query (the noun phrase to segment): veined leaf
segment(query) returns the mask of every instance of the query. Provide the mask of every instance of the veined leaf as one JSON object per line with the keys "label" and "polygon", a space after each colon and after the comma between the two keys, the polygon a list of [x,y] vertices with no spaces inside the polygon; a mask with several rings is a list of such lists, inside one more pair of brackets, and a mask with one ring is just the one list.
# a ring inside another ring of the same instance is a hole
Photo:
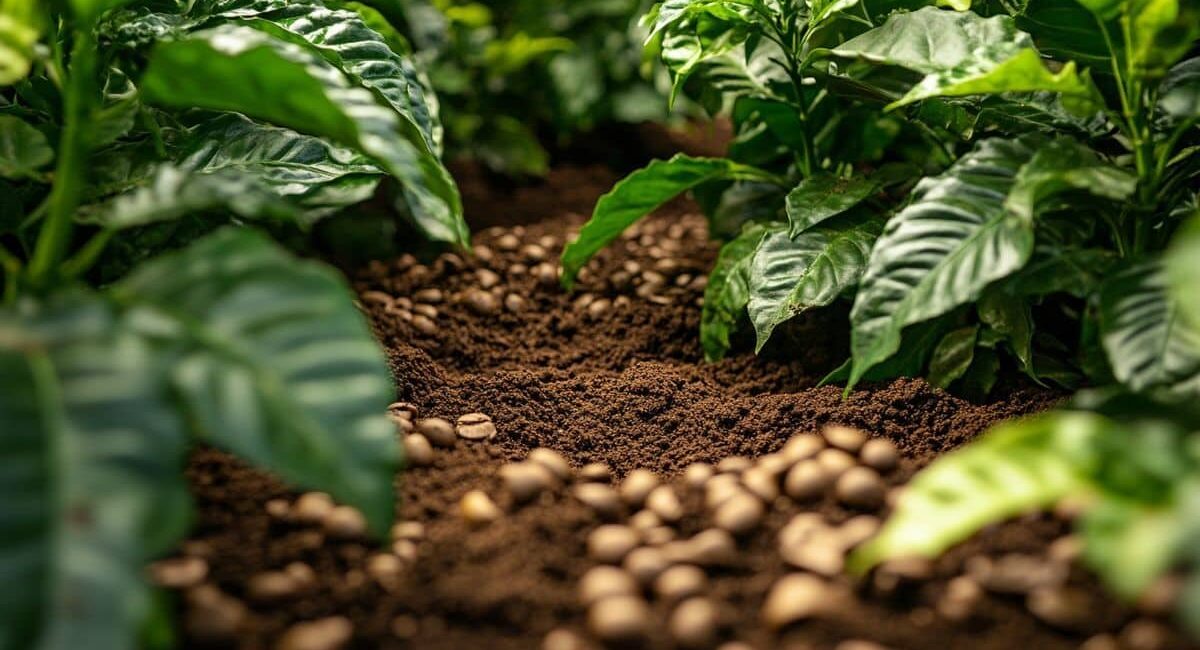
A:
{"label": "veined leaf", "polygon": [[[1167,272],[1160,263],[1151,261],[1136,264],[1120,271],[1105,282],[1100,291],[1100,328],[1103,345],[1116,378],[1133,391],[1149,391],[1159,389],[1194,397],[1200,395],[1200,328],[1182,314],[1180,306],[1168,292]],[[1188,299],[1195,300],[1194,288]]]}
{"label": "veined leaf", "polygon": [[662,42],[661,59],[671,74],[673,84],[668,105],[673,105],[679,90],[695,70],[707,61],[726,54],[744,42],[748,35],[746,31],[706,15],[698,15],[693,18],[676,23],[665,30]]}
{"label": "veined leaf", "polygon": [[897,352],[903,327],[944,314],[956,307],[974,301],[988,284],[1007,276],[1024,266],[1034,249],[1033,223],[1004,210],[1004,202],[1022,165],[1032,158],[1038,141],[1025,138],[1014,140],[985,140],[940,176],[924,179],[914,191],[912,203],[891,219],[873,252],[851,313],[854,368],[848,384],[851,388],[868,369]]}
{"label": "veined leaf", "polygon": [[[1018,26],[1032,36],[1041,51],[1054,59],[1062,61],[1074,61],[1098,74],[1111,75],[1110,60],[1111,54],[1097,20],[1077,0],[1027,0],[1016,18]],[[1117,29],[1115,25],[1109,29]]]}
{"label": "veined leaf", "polygon": [[793,239],[785,232],[772,232],[762,239],[752,261],[750,273],[750,295],[748,310],[757,334],[756,351],[761,350],[777,326],[809,309],[830,304],[840,295],[856,285],[866,269],[872,247],[883,228],[884,219],[871,213],[863,213],[811,228]]}
{"label": "veined leaf", "polygon": [[[902,334],[902,344],[898,352],[884,361],[870,368],[859,380],[863,381],[882,381],[902,377],[916,377],[924,374],[933,351],[942,338],[956,327],[959,321],[953,313],[941,317],[915,324],[905,328]],[[849,359],[840,366],[826,375],[818,385],[848,382],[854,359]]]}
{"label": "veined leaf", "polygon": [[1070,138],[1060,137],[1040,147],[1030,160],[1020,170],[1005,202],[1006,209],[1026,220],[1032,220],[1038,207],[1049,197],[1068,190],[1086,191],[1101,197],[1120,201],[1129,198],[1137,188],[1137,178],[1129,172],[1100,160],[1097,154],[1085,146]]}
{"label": "veined leaf", "polygon": [[0,176],[7,178],[23,178],[36,175],[40,169],[52,162],[54,158],[54,152],[43,133],[19,118],[9,115],[0,115]]}
{"label": "veined leaf", "polygon": [[1181,62],[1173,67],[1167,74],[1159,90],[1158,109],[1173,122],[1200,119],[1200,57],[1195,57]]}
{"label": "veined leaf", "polygon": [[886,165],[874,173],[866,176],[856,176],[846,179],[827,174],[820,174],[805,179],[788,194],[786,207],[790,228],[790,236],[794,238],[806,230],[826,220],[844,213],[887,186],[917,175],[917,169],[906,165]]}
{"label": "veined leaf", "polygon": [[[469,237],[457,190],[444,167],[421,148],[400,134],[404,131],[395,111],[303,47],[274,38],[249,27],[223,26],[190,34],[186,39],[158,45],[142,80],[143,94],[151,102],[180,108],[194,107],[237,112],[361,149],[400,181],[413,220],[431,238],[465,245]],[[211,92],[220,86],[222,93]]]}
{"label": "veined leaf", "polygon": [[199,241],[180,252],[164,255],[143,265],[116,285],[115,294],[132,309],[130,318],[175,358],[172,376],[176,388],[202,438],[274,471],[297,485],[323,490],[362,510],[375,533],[385,533],[393,515],[392,482],[398,451],[393,428],[382,411],[394,394],[386,366],[365,322],[351,304],[351,292],[332,270],[290,256],[258,232],[228,228]]}
{"label": "veined leaf", "polygon": [[1079,110],[1092,110],[1102,104],[1092,83],[1085,75],[1078,74],[1070,61],[1057,72],[1051,72],[1043,63],[1029,35],[1018,30],[1012,18],[1005,16],[983,18],[971,12],[958,12],[926,7],[914,12],[895,14],[882,26],[858,36],[831,50],[834,55],[901,67],[924,74],[924,78],[888,108],[899,107],[931,97],[981,95],[1016,92],[1053,91],[1072,101]]}
{"label": "veined leaf", "polygon": [[1106,249],[1063,247],[1039,243],[1030,261],[1025,267],[1005,281],[1004,285],[1014,293],[1021,295],[1042,296],[1058,293],[1066,293],[1083,299],[1093,293],[1108,271],[1119,260],[1115,253]]}
{"label": "veined leaf", "polygon": [[563,286],[570,289],[577,273],[595,253],[619,236],[622,231],[669,200],[705,182],[717,180],[743,180],[774,181],[774,176],[764,171],[725,159],[691,157],[680,154],[666,161],[658,160],[651,162],[648,166],[629,175],[598,201],[592,216],[575,240],[569,243],[562,254]]}
{"label": "veined leaf", "polygon": [[1175,304],[1180,306],[1189,322],[1193,324],[1200,324],[1200,302],[1195,299],[1200,290],[1200,215],[1194,217],[1178,231],[1166,257],[1166,267],[1171,289],[1171,297]]}
{"label": "veined leaf", "polygon": [[1061,412],[997,426],[974,443],[939,458],[911,481],[881,533],[852,553],[848,567],[859,574],[886,559],[911,556],[933,557],[991,523],[1054,504],[1063,497],[1086,486],[1086,477],[1095,461],[1095,441],[1112,424],[1102,416],[1079,412]]}
{"label": "veined leaf", "polygon": [[189,512],[187,490],[181,474],[186,446],[183,423],[170,406],[161,359],[146,341],[118,323],[110,306],[94,295],[68,291],[47,303],[0,311],[0,418],[4,453],[0,469],[0,576],[20,589],[6,589],[0,597],[0,648],[21,648],[118,650],[128,648],[149,609],[149,594],[142,581],[143,564],[164,551],[185,532]]}
{"label": "veined leaf", "polygon": [[708,361],[717,361],[723,358],[730,347],[730,335],[743,314],[750,298],[750,269],[758,244],[768,232],[781,232],[781,226],[768,226],[760,224],[750,224],[745,227],[739,236],[722,246],[712,270],[705,291],[700,330],[701,343]]}
{"label": "veined leaf", "polygon": [[971,365],[974,358],[979,331],[979,325],[973,325],[952,331],[942,338],[934,350],[930,363],[928,377],[929,383],[945,390],[955,381],[962,377]]}
{"label": "veined leaf", "polygon": [[1033,370],[1032,341],[1034,327],[1029,304],[1023,296],[1015,295],[998,288],[991,288],[986,290],[976,306],[980,320],[998,334],[1003,335],[1011,347],[1013,352],[1026,372],[1032,374]]}

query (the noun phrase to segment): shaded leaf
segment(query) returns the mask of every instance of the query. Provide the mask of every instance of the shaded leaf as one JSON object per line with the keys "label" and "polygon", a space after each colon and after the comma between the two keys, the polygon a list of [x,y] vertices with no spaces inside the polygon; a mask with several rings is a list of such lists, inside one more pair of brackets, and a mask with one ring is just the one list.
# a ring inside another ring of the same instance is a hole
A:
{"label": "shaded leaf", "polygon": [[1032,339],[1034,326],[1028,302],[1024,298],[996,288],[990,288],[983,295],[976,306],[980,320],[994,331],[1004,336],[1025,371],[1032,374]]}
{"label": "shaded leaf", "polygon": [[43,133],[19,118],[8,115],[0,115],[0,176],[12,179],[29,177],[37,175],[39,170],[54,161],[54,152]]}
{"label": "shaded leaf", "polygon": [[1166,256],[1165,260],[1172,300],[1184,311],[1191,324],[1200,324],[1200,302],[1195,298],[1200,292],[1200,215],[1193,218],[1179,230]]}
{"label": "shaded leaf", "polygon": [[952,331],[943,337],[934,350],[929,366],[928,379],[932,385],[945,389],[965,374],[974,359],[975,350],[979,329],[978,324]]}
{"label": "shaded leaf", "polygon": [[781,226],[772,227],[759,224],[753,224],[747,226],[738,237],[723,245],[710,273],[705,290],[700,329],[700,339],[707,360],[711,362],[722,359],[730,347],[730,335],[743,315],[750,298],[750,269],[759,243],[768,232],[778,232]]}
{"label": "shaded leaf", "polygon": [[1168,73],[1159,90],[1158,110],[1173,122],[1200,118],[1200,56],[1183,61],[1172,68]]}
{"label": "shaded leaf", "polygon": [[1047,203],[1046,199],[1056,194],[1071,190],[1085,191],[1101,197],[1120,201],[1129,198],[1137,188],[1137,178],[1132,173],[1102,161],[1096,153],[1073,139],[1061,137],[1039,147],[1031,159],[1019,170],[1005,203],[1005,209],[1027,220],[1031,220],[1039,208]]}

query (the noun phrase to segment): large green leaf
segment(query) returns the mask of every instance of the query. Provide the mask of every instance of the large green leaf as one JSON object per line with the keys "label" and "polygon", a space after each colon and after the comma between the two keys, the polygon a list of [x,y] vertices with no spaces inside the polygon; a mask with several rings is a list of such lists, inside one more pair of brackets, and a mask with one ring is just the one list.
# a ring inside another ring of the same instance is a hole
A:
{"label": "large green leaf", "polygon": [[856,550],[849,559],[850,570],[861,573],[888,558],[912,556],[933,557],[991,523],[1048,506],[1085,485],[1087,475],[1095,461],[1094,445],[1110,423],[1099,415],[1077,412],[1061,412],[996,427],[972,444],[939,458],[910,482],[880,534]]}
{"label": "large green leaf", "polygon": [[1038,209],[1051,196],[1068,191],[1084,191],[1103,198],[1121,201],[1131,196],[1137,188],[1137,178],[1133,174],[1101,160],[1095,152],[1071,138],[1061,137],[1039,147],[1035,154],[1020,170],[1005,202],[1006,209],[1026,220],[1032,220]]}
{"label": "large green leaf", "polygon": [[1168,73],[1159,90],[1158,109],[1173,122],[1200,119],[1200,57],[1195,57],[1181,62],[1173,67]]}
{"label": "large green leaf", "polygon": [[1027,298],[996,288],[989,288],[983,295],[977,305],[977,311],[981,321],[1006,339],[1025,371],[1032,374],[1032,340],[1034,327]]}
{"label": "large green leaf", "polygon": [[945,335],[935,348],[930,361],[928,377],[929,383],[939,388],[946,389],[965,374],[974,360],[979,331],[979,325],[972,325],[967,327],[956,329]]}
{"label": "large green leaf", "polygon": [[457,190],[444,167],[424,149],[424,139],[416,143],[403,136],[404,129],[396,111],[304,47],[277,39],[252,28],[226,25],[190,34],[187,38],[157,46],[142,80],[143,95],[153,103],[181,108],[194,107],[236,112],[361,149],[400,181],[412,219],[429,237],[466,245],[469,236]]}
{"label": "large green leaf", "polygon": [[22,178],[36,175],[41,168],[53,161],[54,153],[43,133],[19,118],[9,115],[0,115],[0,177],[9,178]]}
{"label": "large green leaf", "polygon": [[1200,302],[1195,297],[1200,294],[1200,215],[1192,217],[1177,234],[1166,257],[1166,266],[1171,288],[1171,298],[1184,312],[1190,323],[1200,324]]}
{"label": "large green leaf", "polygon": [[149,608],[149,595],[141,580],[143,565],[184,533],[189,510],[182,470],[186,441],[183,422],[171,406],[162,361],[149,343],[118,323],[112,309],[98,297],[70,291],[47,303],[0,311],[0,444],[4,451],[0,464],[0,578],[13,587],[0,594],[0,648],[15,650],[22,648],[119,650],[130,647]]}
{"label": "large green leaf", "polygon": [[[1166,269],[1155,260],[1132,265],[1114,275],[1100,288],[1100,330],[1103,344],[1115,377],[1134,392],[1160,389],[1192,396],[1200,396],[1200,327],[1182,314],[1180,306],[1169,292]],[[1195,301],[1194,292],[1186,300]]]}
{"label": "large green leaf", "polygon": [[[1100,26],[1087,9],[1075,0],[1027,0],[1016,18],[1018,26],[1032,36],[1041,51],[1057,60],[1074,61],[1098,74],[1111,74],[1110,51]],[[1115,25],[1109,28],[1117,33]]]}
{"label": "large green leaf", "polygon": [[598,201],[591,218],[582,229],[578,237],[567,245],[562,255],[563,285],[570,289],[578,272],[595,253],[619,236],[622,231],[669,200],[703,183],[716,180],[739,180],[774,181],[774,176],[761,170],[725,159],[692,157],[680,154],[668,160],[657,160],[626,177]]}
{"label": "large green leaf", "polygon": [[770,233],[763,239],[754,255],[750,272],[750,295],[748,310],[757,334],[756,350],[761,350],[777,326],[811,308],[827,305],[856,285],[865,271],[872,247],[883,228],[884,218],[865,212],[811,228],[793,239],[784,232]]}
{"label": "large green leaf", "polygon": [[837,56],[863,59],[875,63],[897,66],[923,74],[924,78],[890,107],[899,107],[931,97],[981,95],[1043,91],[1052,91],[1070,99],[1081,109],[1098,106],[1096,90],[1086,75],[1078,75],[1073,62],[1068,62],[1055,73],[1045,66],[1029,35],[1018,30],[1014,20],[1007,16],[981,17],[973,12],[958,12],[926,7],[914,12],[893,14],[883,26],[860,35],[832,49]]}
{"label": "large green leaf", "polygon": [[363,511],[376,533],[386,531],[393,509],[392,482],[398,451],[393,428],[382,412],[394,394],[383,357],[365,322],[352,304],[350,291],[333,270],[292,257],[260,234],[245,229],[225,229],[182,250],[147,262],[115,286],[115,294],[131,308],[134,320],[178,358],[173,365],[173,382],[202,438],[268,468],[299,485],[324,490]]}
{"label": "large green leaf", "polygon": [[781,227],[758,224],[748,224],[739,236],[722,246],[709,277],[705,292],[700,329],[700,339],[707,361],[717,361],[724,357],[730,346],[730,335],[743,315],[750,298],[750,269],[758,244],[768,232],[781,232]]}
{"label": "large green leaf", "polygon": [[790,227],[789,235],[794,237],[825,220],[841,214],[857,205],[880,190],[881,182],[869,176],[856,176],[846,179],[827,174],[821,174],[806,178],[787,195],[786,208]]}
{"label": "large green leaf", "polygon": [[1124,0],[1122,21],[1128,33],[1127,56],[1134,75],[1151,79],[1161,78],[1173,64],[1189,52],[1200,33],[1200,9],[1193,0]]}
{"label": "large green leaf", "polygon": [[870,368],[898,351],[902,328],[946,313],[956,307],[976,300],[987,285],[1009,275],[1024,266],[1033,251],[1034,231],[1032,222],[1004,210],[1004,202],[1022,165],[1032,157],[1039,140],[1024,139],[1010,140],[985,140],[940,176],[924,179],[914,191],[912,203],[891,219],[875,247],[858,292],[851,317],[854,366],[849,383],[851,387]]}

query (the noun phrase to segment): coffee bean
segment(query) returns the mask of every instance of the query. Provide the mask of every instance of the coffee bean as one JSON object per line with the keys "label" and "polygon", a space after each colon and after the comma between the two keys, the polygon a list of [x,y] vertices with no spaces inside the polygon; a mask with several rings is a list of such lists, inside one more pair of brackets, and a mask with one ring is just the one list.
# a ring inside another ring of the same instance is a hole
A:
{"label": "coffee bean", "polygon": [[646,507],[657,515],[663,521],[669,523],[679,522],[683,515],[683,508],[673,488],[668,485],[660,485],[648,494],[645,501]]}
{"label": "coffee bean", "polygon": [[882,594],[894,593],[902,587],[926,581],[933,577],[933,566],[931,561],[925,558],[917,557],[903,557],[886,560],[877,567],[872,577],[872,582],[876,590]]}
{"label": "coffee bean", "polygon": [[810,618],[824,610],[828,605],[830,598],[830,590],[826,583],[811,574],[793,573],[780,578],[769,590],[761,611],[762,620],[770,629],[780,629],[790,624]]}
{"label": "coffee bean", "polygon": [[690,538],[687,542],[689,553],[688,561],[703,566],[726,566],[736,561],[737,557],[736,543],[730,533],[717,527],[703,531]]}
{"label": "coffee bean", "polygon": [[487,494],[479,490],[470,490],[460,500],[458,506],[459,514],[469,525],[483,525],[499,519],[503,513]]}
{"label": "coffee bean", "polygon": [[531,500],[557,483],[557,479],[543,466],[532,462],[505,464],[499,471],[500,477],[509,493],[517,503],[523,503]]}
{"label": "coffee bean", "polygon": [[546,259],[548,254],[545,248],[536,244],[529,244],[521,248],[520,251],[521,256],[526,260],[530,262],[541,262]]}
{"label": "coffee bean", "polygon": [[188,590],[185,597],[186,611],[184,618],[184,627],[189,638],[203,644],[225,647],[234,647],[236,638],[248,622],[249,612],[240,601],[219,591],[216,587],[210,584],[205,584]]}
{"label": "coffee bean", "polygon": [[431,445],[426,437],[419,433],[415,433],[405,436],[404,444],[404,453],[406,461],[410,466],[417,467],[421,467],[431,465],[434,459],[434,453]]}
{"label": "coffee bean", "polygon": [[965,566],[969,575],[987,590],[998,593],[1011,594],[1025,594],[1038,587],[1060,585],[1065,581],[1068,571],[1062,564],[1046,562],[1035,556],[1016,553],[1009,553],[992,560],[984,556],[976,556],[967,560]]}
{"label": "coffee bean", "polygon": [[367,532],[367,521],[360,511],[350,506],[340,505],[332,509],[323,521],[323,527],[326,534],[335,539],[357,539],[365,536]]}
{"label": "coffee bean", "polygon": [[313,621],[294,624],[282,635],[277,645],[277,650],[339,650],[347,645],[353,636],[353,626],[349,619],[341,616],[334,616]]}
{"label": "coffee bean", "polygon": [[[754,647],[746,643],[737,641],[731,641],[723,644],[718,647],[717,650],[756,650]],[[802,648],[798,648],[795,650],[805,650]]]}
{"label": "coffee bean", "polygon": [[590,320],[598,320],[611,309],[612,303],[608,298],[601,298],[595,300],[588,304],[586,311],[587,315]]}
{"label": "coffee bean", "polygon": [[538,283],[547,287],[553,287],[557,285],[559,280],[558,271],[555,265],[543,262],[537,265],[531,270]]}
{"label": "coffee bean", "polygon": [[585,312],[587,308],[597,297],[592,294],[588,293],[584,293],[580,295],[573,301],[572,306],[573,311],[578,312]]}
{"label": "coffee bean", "polygon": [[763,469],[759,465],[742,472],[741,481],[745,488],[767,504],[773,501],[779,496],[779,488],[776,476]]}
{"label": "coffee bean", "polygon": [[844,548],[849,549],[858,545],[875,535],[881,525],[880,520],[876,517],[869,515],[859,515],[851,518],[838,527],[836,532],[841,541]]}
{"label": "coffee bean", "polygon": [[386,306],[392,304],[393,298],[389,294],[375,290],[369,290],[361,293],[360,298],[364,304],[375,306]]}
{"label": "coffee bean", "polygon": [[640,594],[640,590],[634,577],[625,571],[612,566],[602,565],[590,568],[580,579],[578,586],[579,599],[582,604],[589,606],[605,598],[616,596],[635,596]]}
{"label": "coffee bean", "polygon": [[809,537],[804,543],[783,544],[781,534],[780,555],[789,565],[827,577],[832,577],[840,573],[844,566],[844,549],[833,531],[828,529],[822,529]]}
{"label": "coffee bean", "polygon": [[405,540],[418,541],[424,538],[425,534],[425,526],[421,522],[413,521],[402,521],[394,524],[391,529],[391,538],[394,540]]}
{"label": "coffee bean", "polygon": [[647,635],[652,621],[651,613],[645,601],[636,596],[618,596],[599,601],[588,609],[587,621],[590,631],[601,640],[611,643],[630,643]]}
{"label": "coffee bean", "polygon": [[150,580],[156,586],[169,589],[182,589],[196,586],[202,583],[208,574],[209,568],[207,561],[199,557],[179,557],[159,561],[150,565],[148,569]]}
{"label": "coffee bean", "polygon": [[444,418],[426,418],[416,421],[416,431],[424,436],[429,442],[438,447],[453,448],[457,438],[454,425]]}
{"label": "coffee bean", "polygon": [[477,281],[480,287],[484,289],[489,289],[498,285],[501,283],[502,279],[500,275],[488,269],[480,269],[475,272]]}
{"label": "coffee bean", "polygon": [[624,569],[638,582],[643,585],[649,585],[664,571],[669,567],[670,563],[660,549],[651,547],[641,547],[633,550],[626,556],[623,562]]}
{"label": "coffee bean", "polygon": [[489,315],[495,313],[501,307],[497,297],[488,292],[477,289],[471,289],[465,295],[465,300],[469,308],[479,315]]}
{"label": "coffee bean", "polygon": [[816,460],[804,460],[795,464],[788,472],[784,481],[784,490],[788,496],[797,501],[805,501],[821,498],[830,483],[830,479],[824,468]]}
{"label": "coffee bean", "polygon": [[538,238],[537,244],[548,250],[556,248],[559,246],[559,239],[553,235],[547,234]]}
{"label": "coffee bean", "polygon": [[868,440],[864,443],[859,453],[860,458],[865,465],[881,472],[891,471],[899,462],[899,454],[894,444],[889,440],[878,438]]}
{"label": "coffee bean", "polygon": [[432,336],[438,333],[440,329],[435,321],[423,315],[412,315],[411,323],[416,330],[427,336]]}
{"label": "coffee bean", "polygon": [[435,304],[443,302],[444,298],[443,292],[437,288],[427,288],[416,291],[413,295],[413,299],[418,302],[424,303]]}
{"label": "coffee bean", "polygon": [[1120,650],[1120,646],[1116,638],[1109,634],[1100,634],[1088,638],[1085,642],[1080,645],[1078,650]]}
{"label": "coffee bean", "polygon": [[714,522],[718,527],[736,535],[741,535],[749,532],[759,526],[766,513],[765,507],[760,499],[748,493],[742,493],[733,496],[719,506],[713,515]]}
{"label": "coffee bean", "polygon": [[519,263],[515,263],[508,267],[507,272],[511,277],[519,277],[529,272],[529,268],[525,264]]}
{"label": "coffee bean", "polygon": [[393,542],[391,549],[392,554],[405,563],[411,563],[415,562],[419,554],[419,548],[413,540],[405,539],[400,539]]}
{"label": "coffee bean", "polygon": [[252,601],[263,604],[276,602],[296,596],[300,591],[300,586],[294,577],[283,571],[268,571],[252,575],[246,584],[246,595]]}
{"label": "coffee bean", "polygon": [[1160,650],[1167,645],[1170,634],[1164,625],[1150,619],[1136,619],[1125,626],[1120,634],[1121,647],[1131,650]]}
{"label": "coffee bean", "polygon": [[740,456],[731,456],[725,458],[718,462],[715,469],[719,473],[740,473],[748,469],[753,466],[753,462],[748,458]]}
{"label": "coffee bean", "polygon": [[516,293],[510,293],[505,297],[504,302],[505,309],[514,314],[524,312],[528,306],[526,299]]}
{"label": "coffee bean", "polygon": [[582,483],[573,487],[572,493],[577,499],[603,519],[615,519],[620,515],[622,508],[622,503],[615,489],[607,485],[596,483]]}
{"label": "coffee bean", "polygon": [[611,524],[606,524],[597,528],[590,533],[587,540],[588,555],[594,560],[602,563],[617,564],[621,562],[627,554],[637,546],[639,541],[639,536],[637,532],[626,526]]}
{"label": "coffee bean", "polygon": [[835,648],[835,650],[889,650],[888,647],[877,643],[865,640],[852,639],[840,642]]}
{"label": "coffee bean", "polygon": [[643,532],[661,526],[662,522],[656,514],[649,510],[641,510],[634,514],[629,521],[629,525],[639,532]]}
{"label": "coffee bean", "polygon": [[398,586],[403,576],[404,562],[396,555],[384,553],[379,553],[368,558],[366,565],[366,573],[374,581],[386,589],[393,590]]}
{"label": "coffee bean", "polygon": [[693,596],[699,595],[707,588],[707,578],[704,572],[698,567],[684,564],[669,567],[665,570],[654,580],[653,589],[658,597],[669,602],[677,602]]}
{"label": "coffee bean", "polygon": [[707,463],[698,463],[689,464],[684,470],[683,475],[684,482],[689,488],[696,489],[702,489],[715,473],[713,466]]}
{"label": "coffee bean", "polygon": [[777,452],[760,457],[756,464],[756,469],[776,479],[788,471],[794,464],[794,462],[781,453]]}
{"label": "coffee bean", "polygon": [[436,307],[426,304],[416,304],[412,310],[414,314],[419,314],[433,320],[437,320],[439,313]]}
{"label": "coffee bean", "polygon": [[817,453],[815,460],[825,471],[831,480],[835,480],[844,472],[857,464],[853,456],[839,449],[827,448]]}
{"label": "coffee bean", "polygon": [[510,233],[498,237],[495,241],[496,248],[502,251],[516,251],[520,246],[520,241],[518,237]]}
{"label": "coffee bean", "polygon": [[543,638],[541,650],[590,650],[591,647],[589,643],[579,635],[572,631],[564,628],[558,628],[550,632]]}
{"label": "coffee bean", "polygon": [[541,465],[551,472],[555,477],[564,482],[570,479],[571,473],[570,464],[564,456],[555,450],[543,447],[538,447],[529,452],[527,460]]}
{"label": "coffee bean", "polygon": [[620,493],[623,500],[631,507],[641,507],[650,492],[660,484],[658,476],[649,470],[643,469],[635,469],[628,474],[620,487]]}
{"label": "coffee bean", "polygon": [[835,492],[839,500],[848,506],[871,510],[883,507],[886,487],[877,473],[870,468],[859,466],[848,468],[838,479],[835,486]]}
{"label": "coffee bean", "polygon": [[286,499],[270,499],[264,505],[264,510],[271,518],[281,520],[289,518],[291,505]]}
{"label": "coffee bean", "polygon": [[658,546],[668,543],[675,539],[677,533],[673,528],[663,525],[646,530],[643,534],[643,540],[647,545]]}
{"label": "coffee bean", "polygon": [[800,461],[812,458],[826,446],[824,440],[813,434],[799,434],[792,437],[781,449],[779,453],[794,463]]}
{"label": "coffee bean", "polygon": [[717,642],[719,630],[719,609],[710,599],[699,597],[686,600],[679,604],[672,613],[668,622],[668,630],[677,645],[684,648],[709,648]]}
{"label": "coffee bean", "polygon": [[860,430],[847,426],[834,424],[830,424],[823,427],[822,432],[824,438],[831,445],[850,453],[856,453],[861,449],[867,438],[866,434]]}
{"label": "coffee bean", "polygon": [[408,402],[394,402],[387,407],[387,414],[394,420],[400,420],[413,421],[418,410],[416,406]]}
{"label": "coffee bean", "polygon": [[1049,586],[1036,588],[1029,593],[1026,600],[1026,606],[1036,617],[1049,625],[1069,632],[1082,633],[1099,632],[1097,623],[1093,620],[1094,614],[1100,603],[1086,591],[1071,587]]}
{"label": "coffee bean", "polygon": [[[1143,614],[1152,616],[1167,617],[1174,611],[1185,587],[1185,581],[1182,576],[1175,574],[1161,576],[1153,582],[1144,590],[1135,603],[1136,609]],[[1069,536],[1060,538],[1059,542],[1074,536]]]}
{"label": "coffee bean", "polygon": [[291,515],[296,521],[308,524],[318,524],[323,522],[335,506],[333,499],[328,494],[321,492],[310,492],[301,495],[292,506]]}
{"label": "coffee bean", "polygon": [[971,618],[984,595],[982,588],[972,579],[966,576],[959,576],[949,581],[946,586],[935,607],[937,612],[945,618],[955,621],[962,621]]}
{"label": "coffee bean", "polygon": [[474,441],[490,439],[496,435],[497,431],[491,417],[481,413],[469,413],[461,416],[457,419],[455,429],[458,436],[465,439]]}
{"label": "coffee bean", "polygon": [[587,464],[580,468],[579,473],[579,480],[587,482],[608,482],[611,478],[611,469],[606,463],[594,462]]}

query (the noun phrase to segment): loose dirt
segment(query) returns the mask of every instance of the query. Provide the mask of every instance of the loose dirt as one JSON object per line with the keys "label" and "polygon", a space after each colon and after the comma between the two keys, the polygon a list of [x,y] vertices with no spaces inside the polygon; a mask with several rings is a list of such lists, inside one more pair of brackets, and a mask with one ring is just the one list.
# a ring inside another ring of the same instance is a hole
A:
{"label": "loose dirt", "polygon": [[[418,419],[481,412],[491,416],[499,433],[487,442],[458,441],[453,449],[435,448],[431,465],[409,469],[397,478],[398,520],[423,523],[424,533],[394,578],[379,581],[368,567],[381,548],[365,540],[339,541],[287,518],[268,514],[268,500],[293,500],[297,492],[217,451],[198,450],[188,471],[199,512],[195,533],[180,553],[205,557],[210,568],[207,582],[243,604],[235,633],[206,643],[194,597],[184,599],[185,647],[271,648],[297,623],[340,615],[353,627],[347,647],[446,650],[539,648],[550,631],[560,630],[549,650],[601,647],[589,634],[576,583],[595,562],[587,556],[587,535],[605,521],[561,488],[545,491],[530,504],[516,506],[500,482],[499,469],[540,446],[558,450],[575,466],[605,462],[618,480],[636,468],[649,468],[677,487],[687,513],[673,529],[682,540],[711,526],[700,495],[682,485],[681,472],[691,463],[772,454],[795,434],[818,431],[827,423],[848,425],[893,442],[903,455],[898,467],[882,475],[889,488],[901,485],[916,469],[977,435],[993,422],[1047,408],[1063,397],[1010,379],[987,404],[973,404],[909,378],[864,388],[843,399],[840,388],[815,384],[846,357],[844,312],[803,318],[780,333],[779,342],[757,358],[744,345],[726,361],[705,365],[696,335],[706,273],[716,252],[693,205],[671,203],[599,256],[573,294],[563,293],[544,270],[614,176],[602,168],[564,167],[537,186],[499,191],[467,173],[463,191],[476,232],[474,255],[449,253],[423,262],[409,257],[373,263],[354,278],[357,292],[383,292],[393,300],[366,307],[395,372],[398,399],[416,405]],[[950,581],[990,560],[1026,559],[1043,569],[1050,544],[1069,532],[1069,524],[1046,514],[990,528],[937,561],[927,576],[910,581],[833,579],[830,583],[849,596],[822,614],[771,633],[759,615],[767,592],[780,577],[793,572],[778,553],[777,534],[798,512],[815,512],[832,525],[862,514],[828,495],[810,504],[775,498],[761,527],[738,541],[738,555],[727,565],[707,569],[707,594],[718,606],[721,642],[742,641],[750,648],[828,649],[856,639],[892,648],[1050,649],[1186,647],[1170,628],[1102,597],[1094,579],[1076,566],[1058,580],[1084,597],[1053,626],[1030,613],[1024,593],[986,592],[961,621],[943,612]],[[298,562],[315,570],[315,583],[270,603],[248,598],[251,577]],[[460,518],[455,504],[470,490],[484,490],[506,512],[487,526],[470,526]],[[666,625],[672,606],[651,597],[652,627],[644,647],[674,648]]]}

